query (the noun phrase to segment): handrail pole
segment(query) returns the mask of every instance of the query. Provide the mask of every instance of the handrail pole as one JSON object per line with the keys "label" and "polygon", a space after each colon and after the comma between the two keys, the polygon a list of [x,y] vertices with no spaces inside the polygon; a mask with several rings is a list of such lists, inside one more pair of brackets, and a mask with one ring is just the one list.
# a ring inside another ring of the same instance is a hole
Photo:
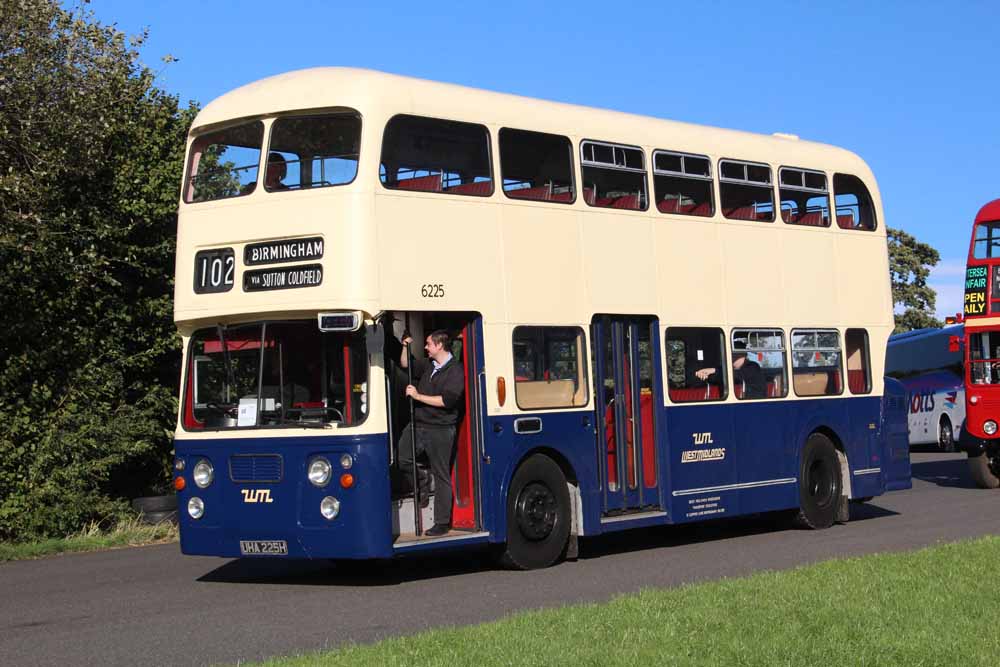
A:
{"label": "handrail pole", "polygon": [[[414,507],[415,535],[418,537],[422,535],[422,518],[420,490],[417,467],[415,409],[413,397],[409,397],[411,438],[411,454],[412,476]],[[408,386],[413,384],[412,364],[413,360],[410,351],[410,343],[406,343]],[[411,338],[409,324],[409,311],[405,317],[405,325],[406,333]]]}

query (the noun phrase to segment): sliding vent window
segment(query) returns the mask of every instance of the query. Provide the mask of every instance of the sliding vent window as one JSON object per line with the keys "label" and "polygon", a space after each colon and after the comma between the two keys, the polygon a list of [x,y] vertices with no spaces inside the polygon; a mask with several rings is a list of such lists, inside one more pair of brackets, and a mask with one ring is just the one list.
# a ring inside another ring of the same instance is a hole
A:
{"label": "sliding vent window", "polygon": [[711,217],[714,213],[713,187],[710,161],[708,157],[667,151],[655,151],[653,155],[654,188],[657,209],[663,213]]}
{"label": "sliding vent window", "polygon": [[720,160],[720,194],[722,213],[726,218],[733,219],[773,222],[775,218],[774,211],[774,196],[771,169],[766,164]]}
{"label": "sliding vent window", "polygon": [[783,221],[789,224],[818,227],[830,227],[830,203],[826,175],[821,172],[792,168],[781,168],[779,172],[779,187],[781,214]]}
{"label": "sliding vent window", "polygon": [[193,142],[189,159],[187,180],[184,189],[184,200],[188,203],[202,202],[246,195],[252,193],[256,187],[263,137],[263,123],[257,121],[235,126],[200,136]]}
{"label": "sliding vent window", "polygon": [[733,387],[735,396],[740,400],[783,397],[787,395],[787,382],[784,335],[780,329],[737,329],[732,331]]}
{"label": "sliding vent window", "polygon": [[489,138],[487,127],[476,124],[399,114],[389,121],[384,131],[380,170],[380,179],[385,188],[391,189],[480,196],[490,196],[493,191]]}
{"label": "sliding vent window", "polygon": [[633,210],[645,210],[647,206],[646,175],[643,151],[639,148],[593,141],[583,141],[581,145],[581,162],[583,177],[583,193],[586,203],[591,206]]}
{"label": "sliding vent window", "polygon": [[793,383],[796,396],[807,396],[838,395],[842,393],[841,369],[841,350],[839,334],[836,330],[793,330],[791,337],[792,343]]}
{"label": "sliding vent window", "polygon": [[876,229],[876,222],[873,203],[868,189],[858,177],[852,175],[834,174],[834,194],[838,227],[845,229],[855,229],[869,231]]}
{"label": "sliding vent window", "polygon": [[509,198],[566,203],[572,203],[576,198],[573,184],[572,147],[570,140],[564,136],[521,130],[504,128],[499,133],[500,158],[504,192]]}
{"label": "sliding vent window", "polygon": [[583,331],[578,327],[551,327],[519,326],[513,330],[513,348],[516,403],[521,410],[566,407],[582,407],[588,403],[586,356],[586,348]]}
{"label": "sliding vent window", "polygon": [[361,118],[355,113],[277,119],[272,126],[268,155],[264,178],[264,187],[269,192],[318,188],[352,183],[357,173],[361,130]]}

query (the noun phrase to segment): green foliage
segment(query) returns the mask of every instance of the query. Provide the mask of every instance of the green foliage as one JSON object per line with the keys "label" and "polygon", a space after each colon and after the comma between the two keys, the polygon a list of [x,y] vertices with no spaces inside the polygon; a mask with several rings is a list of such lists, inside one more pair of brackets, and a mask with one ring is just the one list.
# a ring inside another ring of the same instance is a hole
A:
{"label": "green foliage", "polygon": [[61,536],[80,530],[87,522],[125,514],[127,497],[165,488],[169,481],[170,429],[175,415],[178,344],[172,323],[172,281],[175,219],[186,132],[196,110],[154,87],[154,74],[138,63],[136,48],[145,35],[128,42],[119,30],[98,24],[88,11],[63,9],[55,0],[5,1],[0,16],[0,225],[0,309],[4,319],[0,340],[0,540]]}
{"label": "green foliage", "polygon": [[895,314],[895,333],[903,332],[917,329],[942,326],[942,322],[934,317],[936,293],[927,283],[931,268],[939,262],[940,256],[937,250],[903,231],[889,228],[887,231],[888,237],[890,272],[894,307],[899,305],[903,310]]}

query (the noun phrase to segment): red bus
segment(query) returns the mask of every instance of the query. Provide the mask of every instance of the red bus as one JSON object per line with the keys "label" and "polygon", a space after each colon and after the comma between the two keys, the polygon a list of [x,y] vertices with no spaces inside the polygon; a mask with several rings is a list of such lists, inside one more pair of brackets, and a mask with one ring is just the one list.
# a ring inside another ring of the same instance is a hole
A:
{"label": "red bus", "polygon": [[[997,488],[1000,484],[1000,433],[997,426],[1000,421],[1000,198],[982,206],[976,217],[969,250],[965,283],[964,302],[965,329],[964,334],[965,357],[966,419],[961,436],[961,442],[969,457],[971,474],[980,488]],[[951,344],[957,346],[957,340]]]}

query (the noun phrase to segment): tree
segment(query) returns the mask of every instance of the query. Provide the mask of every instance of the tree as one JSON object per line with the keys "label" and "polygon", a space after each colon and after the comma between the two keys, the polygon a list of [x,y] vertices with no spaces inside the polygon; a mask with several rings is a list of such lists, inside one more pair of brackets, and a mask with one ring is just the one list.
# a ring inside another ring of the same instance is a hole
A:
{"label": "tree", "polygon": [[196,110],[153,86],[154,73],[139,64],[136,48],[145,36],[128,41],[116,28],[99,24],[88,10],[63,8],[54,0],[4,0],[0,15],[0,226],[0,314],[0,506],[0,540],[68,534],[90,521],[123,515],[128,496],[166,487],[169,481],[170,429],[175,414],[178,343],[172,324],[172,281],[175,219],[186,132]]}
{"label": "tree", "polygon": [[[911,235],[903,231],[887,228],[890,270],[895,318],[895,333],[918,329],[942,326],[942,322],[934,317],[936,293],[927,283],[930,271],[940,260],[939,252],[929,245],[921,242]],[[897,306],[902,307],[902,312],[898,312]]]}

